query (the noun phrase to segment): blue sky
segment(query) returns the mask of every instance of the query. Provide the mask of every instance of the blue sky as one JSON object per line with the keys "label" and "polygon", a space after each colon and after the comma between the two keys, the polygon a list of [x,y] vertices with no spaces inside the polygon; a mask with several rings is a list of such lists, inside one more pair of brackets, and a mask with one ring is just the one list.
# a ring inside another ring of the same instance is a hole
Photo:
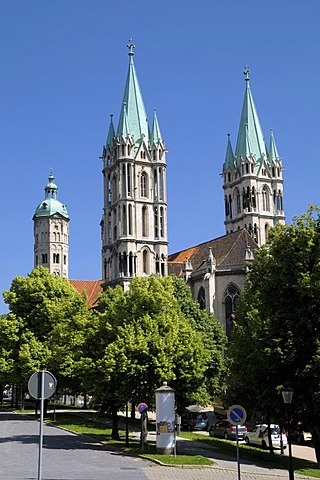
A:
{"label": "blue sky", "polygon": [[[1,195],[0,209],[2,221],[0,292],[8,289],[15,275],[25,276],[33,269],[33,215],[36,207],[44,197],[44,190],[51,167],[59,187],[58,198],[67,205],[70,217],[70,279],[97,279],[101,277],[101,248],[99,224],[102,212],[102,165],[99,157],[106,139],[110,113],[118,121],[128,65],[127,41],[132,36],[136,46],[134,60],[149,120],[156,106],[162,134],[169,152],[167,157],[169,253],[224,235],[224,211],[221,172],[229,132],[234,148],[236,140],[245,87],[243,65],[249,64],[252,93],[267,142],[273,127],[278,150],[284,165],[284,202],[287,221],[305,211],[310,203],[320,205],[320,162],[319,157],[320,109],[319,0],[296,1],[217,0],[164,0],[160,2],[116,0],[1,0],[0,5],[0,125]],[[0,313],[6,312],[6,306],[0,301]]]}

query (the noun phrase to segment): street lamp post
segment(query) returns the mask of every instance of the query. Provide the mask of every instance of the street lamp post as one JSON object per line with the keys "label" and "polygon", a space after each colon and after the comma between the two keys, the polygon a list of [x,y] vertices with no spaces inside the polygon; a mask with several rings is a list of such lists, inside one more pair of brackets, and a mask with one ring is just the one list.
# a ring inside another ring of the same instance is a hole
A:
{"label": "street lamp post", "polygon": [[285,387],[282,391],[283,400],[286,406],[287,416],[288,432],[288,436],[289,458],[289,480],[294,480],[294,472],[292,458],[291,434],[290,408],[290,406],[292,401],[293,393],[293,389],[288,386],[285,386]]}

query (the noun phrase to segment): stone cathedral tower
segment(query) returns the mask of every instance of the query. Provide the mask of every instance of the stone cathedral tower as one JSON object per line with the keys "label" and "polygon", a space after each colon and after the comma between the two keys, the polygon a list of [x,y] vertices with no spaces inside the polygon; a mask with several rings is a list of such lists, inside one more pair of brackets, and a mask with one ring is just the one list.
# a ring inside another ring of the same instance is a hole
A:
{"label": "stone cathedral tower", "polygon": [[105,287],[119,284],[126,288],[132,276],[167,275],[167,203],[166,180],[166,149],[160,130],[155,110],[151,130],[148,123],[144,104],[133,61],[134,45],[130,39],[129,45],[129,65],[125,88],[117,131],[115,131],[112,115],[106,142],[102,152],[104,196],[103,217],[101,223],[102,245],[102,276]]}
{"label": "stone cathedral tower", "polygon": [[265,243],[268,235],[268,230],[279,222],[284,224],[285,220],[283,201],[283,181],[282,176],[283,166],[278,154],[272,130],[270,137],[269,149],[267,149],[250,88],[249,70],[246,66],[244,71],[246,87],[235,153],[233,152],[229,135],[225,161],[223,165],[223,184],[225,204],[225,222],[227,234],[242,228],[246,228],[255,241],[260,246]]}
{"label": "stone cathedral tower", "polygon": [[68,251],[69,229],[69,217],[66,206],[57,200],[57,194],[58,188],[51,173],[48,179],[49,181],[45,188],[45,198],[37,207],[33,217],[34,225],[34,267],[41,265],[49,269],[50,273],[67,278],[68,278]]}

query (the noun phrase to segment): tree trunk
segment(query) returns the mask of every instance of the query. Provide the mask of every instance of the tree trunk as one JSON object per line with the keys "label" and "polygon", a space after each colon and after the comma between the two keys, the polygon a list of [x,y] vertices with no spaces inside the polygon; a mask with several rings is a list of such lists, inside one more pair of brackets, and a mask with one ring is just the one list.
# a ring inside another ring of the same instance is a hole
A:
{"label": "tree trunk", "polygon": [[135,404],[133,401],[131,404],[131,420],[135,420]]}
{"label": "tree trunk", "polygon": [[112,439],[114,440],[118,440],[120,439],[119,432],[118,417],[117,413],[117,409],[114,405],[112,408]]}
{"label": "tree trunk", "polygon": [[270,413],[268,409],[267,413],[267,417],[268,431],[267,429],[268,434],[269,450],[271,454],[274,454],[274,448],[272,442],[271,434],[270,423]]}

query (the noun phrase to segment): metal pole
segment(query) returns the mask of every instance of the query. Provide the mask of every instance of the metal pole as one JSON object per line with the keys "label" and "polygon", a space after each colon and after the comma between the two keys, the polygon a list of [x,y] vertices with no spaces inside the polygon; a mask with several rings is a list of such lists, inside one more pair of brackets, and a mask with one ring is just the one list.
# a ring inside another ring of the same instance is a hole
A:
{"label": "metal pole", "polygon": [[294,480],[294,473],[292,457],[292,453],[291,436],[291,431],[290,412],[290,403],[286,404],[287,410],[288,433],[288,438],[289,458],[289,480]]}
{"label": "metal pole", "polygon": [[42,476],[42,457],[43,435],[43,428],[44,406],[44,373],[43,369],[40,373],[40,418],[39,439],[39,448],[38,469],[38,480],[41,480]]}
{"label": "metal pole", "polygon": [[237,464],[238,476],[238,480],[241,480],[240,469],[240,465],[239,448],[238,431],[238,425],[236,425],[236,442],[237,460]]}
{"label": "metal pole", "polygon": [[129,445],[129,428],[128,411],[128,401],[126,401],[126,407],[125,411],[126,415],[126,447],[130,446]]}

